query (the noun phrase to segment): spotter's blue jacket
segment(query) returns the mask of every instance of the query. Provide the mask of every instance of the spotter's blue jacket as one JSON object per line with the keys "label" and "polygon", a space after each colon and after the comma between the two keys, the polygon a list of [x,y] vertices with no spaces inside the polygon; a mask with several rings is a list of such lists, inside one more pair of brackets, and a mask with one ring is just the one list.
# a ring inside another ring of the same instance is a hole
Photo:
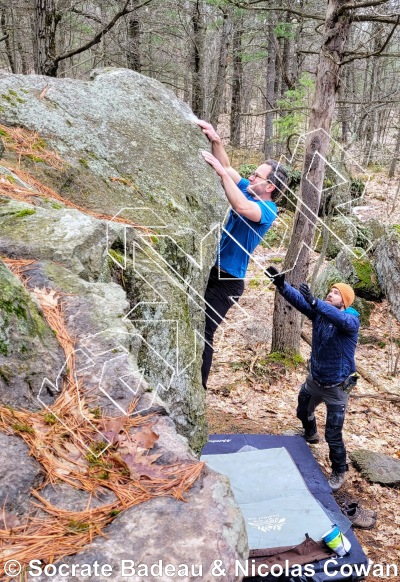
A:
{"label": "spotter's blue jacket", "polygon": [[358,339],[359,324],[359,313],[351,307],[341,310],[318,298],[314,308],[309,305],[299,291],[285,282],[284,287],[278,291],[289,303],[312,321],[312,348],[310,362],[310,371],[313,378],[322,384],[329,385],[342,382],[351,374],[356,371],[355,360],[355,351]]}

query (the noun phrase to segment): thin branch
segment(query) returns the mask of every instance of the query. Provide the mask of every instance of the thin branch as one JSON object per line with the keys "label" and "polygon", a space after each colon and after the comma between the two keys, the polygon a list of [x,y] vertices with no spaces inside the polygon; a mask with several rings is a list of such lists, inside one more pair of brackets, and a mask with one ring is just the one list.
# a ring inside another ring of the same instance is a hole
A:
{"label": "thin branch", "polygon": [[344,11],[349,10],[356,10],[360,8],[364,8],[374,6],[381,5],[387,3],[387,0],[367,0],[364,2],[359,2],[353,1],[342,5],[339,10],[339,14],[342,14]]}
{"label": "thin branch", "polygon": [[361,22],[378,22],[390,24],[395,24],[396,22],[396,18],[386,17],[382,15],[375,16],[366,14],[362,14],[360,15],[354,15],[354,21]]}
{"label": "thin branch", "polygon": [[[371,53],[361,53],[358,55],[353,56],[347,59],[342,60],[340,64],[343,65],[352,61],[364,58],[369,58],[373,56],[379,56],[387,46],[391,39],[400,21],[400,15],[399,15],[396,22],[382,46],[376,51]],[[347,53],[350,54],[352,53]]]}
{"label": "thin branch", "polygon": [[240,116],[260,116],[265,115],[269,113],[276,112],[292,111],[301,110],[308,110],[311,108],[309,107],[292,107],[282,108],[278,107],[280,108],[273,108],[265,111],[252,113],[239,113]]}
{"label": "thin branch", "polygon": [[[268,7],[256,7],[253,5],[259,2],[254,2],[246,4],[233,0],[229,0],[232,5],[239,8],[256,11],[267,11],[271,10],[278,11],[285,11],[297,16],[303,18],[325,22],[325,17],[322,15],[307,13],[288,7],[283,8],[274,6]],[[367,22],[380,22],[390,24],[396,23],[396,18],[386,17],[383,15],[355,14],[353,18],[354,21]],[[362,2],[357,6],[363,7]]]}
{"label": "thin branch", "polygon": [[354,60],[360,59],[369,58],[373,56],[389,58],[398,58],[400,57],[400,53],[377,53],[379,54],[373,53],[369,54],[365,53],[359,53],[358,55],[354,56],[350,59],[341,62],[341,65],[345,64]]}
{"label": "thin branch", "polygon": [[82,11],[76,8],[71,8],[71,10],[70,11],[86,18],[89,19],[93,20],[98,23],[102,24],[102,23],[101,19],[94,15],[89,14]]}
{"label": "thin branch", "polygon": [[386,105],[395,104],[400,103],[400,100],[389,100],[385,101],[379,100],[375,100],[366,102],[358,101],[351,101],[344,99],[342,100],[337,100],[337,104],[351,105],[355,104],[360,105],[367,106],[375,104],[379,104],[379,106]]}
{"label": "thin branch", "polygon": [[126,0],[126,1],[123,7],[103,29],[98,33],[92,39],[82,46],[56,57],[54,61],[57,65],[60,61],[78,54],[82,53],[101,41],[102,37],[113,27],[120,18],[126,14],[133,12],[146,5],[153,1],[151,0],[145,0],[140,5],[133,8],[128,8],[129,3],[130,5],[131,0]]}
{"label": "thin branch", "polygon": [[235,7],[247,10],[258,11],[262,11],[264,12],[269,11],[273,11],[288,12],[297,16],[304,18],[315,20],[325,21],[325,17],[318,15],[307,13],[288,7],[282,8],[284,7],[269,6],[271,7],[255,7],[256,2],[245,4],[238,1],[233,0],[229,0],[230,4],[234,5]]}

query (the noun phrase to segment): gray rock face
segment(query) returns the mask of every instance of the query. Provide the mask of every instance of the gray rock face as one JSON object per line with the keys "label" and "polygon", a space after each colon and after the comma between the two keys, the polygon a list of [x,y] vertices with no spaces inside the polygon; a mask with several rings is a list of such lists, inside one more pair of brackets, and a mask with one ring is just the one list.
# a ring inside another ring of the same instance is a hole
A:
{"label": "gray rock face", "polygon": [[335,282],[343,281],[352,286],[357,296],[369,300],[378,300],[382,298],[382,290],[379,284],[377,274],[373,264],[369,257],[364,254],[363,250],[355,247],[348,250],[343,250],[338,254],[336,258],[321,274],[318,278],[317,286],[319,290],[325,289],[325,293],[328,289],[328,286]]}
{"label": "gray rock face", "polygon": [[[329,258],[335,258],[343,248],[343,243],[351,247],[356,245],[358,230],[356,225],[349,217],[339,216],[333,218],[330,225],[330,229],[331,231],[326,251],[326,256]],[[317,250],[320,251],[322,247],[322,236],[317,243]]]}
{"label": "gray rock face", "polygon": [[[149,221],[161,219],[172,233],[180,226],[193,229],[193,233],[207,233],[210,226],[219,218],[218,213],[223,211],[221,187],[213,171],[205,169],[205,164],[199,153],[208,144],[194,122],[195,117],[188,107],[177,99],[174,94],[157,81],[125,69],[104,69],[94,71],[90,82],[28,75],[0,75],[2,118],[8,123],[22,126],[35,131],[66,160],[64,170],[57,173],[62,196],[95,211],[114,215],[123,208],[134,207],[138,224],[144,224],[146,214]],[[150,207],[154,213],[145,212],[145,207]],[[40,93],[46,88],[45,96],[41,98]]]}
{"label": "gray rock face", "polygon": [[390,304],[392,310],[397,319],[400,319],[400,233],[396,230],[391,230],[379,242],[375,252],[375,265],[380,283]]}
{"label": "gray rock face", "polygon": [[[65,358],[54,334],[36,304],[20,282],[0,260],[0,286],[1,290],[0,305],[0,401],[4,404],[17,408],[25,408],[33,411],[41,408],[37,398],[45,377],[53,377],[56,371],[61,369]],[[54,400],[51,395],[45,394],[46,402],[50,404]]]}
{"label": "gray rock face", "polygon": [[350,453],[350,458],[357,468],[365,478],[375,483],[392,486],[400,486],[400,461],[394,459],[383,454],[377,453],[367,450],[358,450]]}
{"label": "gray rock face", "polygon": [[[202,579],[211,582],[222,579],[226,582],[240,582],[242,576],[235,576],[235,560],[244,560],[248,551],[246,537],[243,536],[243,520],[234,503],[227,504],[230,488],[228,480],[220,475],[217,482],[212,471],[206,470],[186,496],[187,503],[179,503],[169,498],[156,498],[147,503],[133,507],[119,515],[105,531],[108,539],[98,538],[83,551],[74,556],[63,559],[62,563],[70,567],[74,564],[109,564],[112,570],[112,580],[119,582],[142,582],[147,579],[152,580],[176,580],[187,582]],[[212,574],[215,560],[222,560],[226,574],[222,577],[217,575],[218,569]],[[77,575],[76,581],[99,580],[93,573],[89,576]],[[176,568],[174,576],[168,576],[165,571],[167,563]],[[159,570],[160,576],[151,573],[150,568],[160,564],[163,569]],[[57,575],[51,578],[56,582],[64,582],[68,577]],[[38,577],[28,576],[29,580],[45,581],[47,577],[43,575]],[[181,565],[181,575],[177,575],[179,565]],[[187,573],[184,569],[183,565],[187,565]]]}
{"label": "gray rock face", "polygon": [[35,207],[18,201],[12,201],[0,207],[1,232],[0,237],[0,253],[11,255],[17,258],[26,258],[40,260],[50,260],[62,264],[87,280],[98,280],[106,260],[105,251],[106,225],[102,222],[73,209],[63,208],[57,209]]}
{"label": "gray rock face", "polygon": [[348,283],[353,287],[357,296],[369,300],[377,300],[381,299],[383,295],[378,280],[377,274],[372,262],[369,257],[364,254],[362,250],[355,247],[350,250],[344,250],[340,252],[336,259],[336,265],[338,269],[343,275]]}
{"label": "gray rock face", "polygon": [[29,496],[31,489],[39,486],[42,482],[44,476],[39,465],[35,460],[28,456],[29,448],[21,437],[10,435],[6,435],[0,432],[0,462],[1,466],[0,477],[0,506],[8,513],[20,516],[28,510],[29,504]]}
{"label": "gray rock face", "polygon": [[[58,262],[90,281],[107,279],[107,249],[112,246],[122,259],[114,261],[114,270],[119,269],[118,277],[123,278],[123,269],[131,269],[132,275],[127,293],[134,311],[130,317],[136,321],[141,320],[138,331],[145,340],[140,351],[140,366],[146,370],[147,381],[160,387],[179,430],[199,449],[205,438],[204,401],[199,374],[204,320],[203,292],[210,265],[214,260],[217,232],[207,234],[223,217],[226,204],[219,182],[213,170],[206,165],[199,152],[210,146],[194,122],[193,113],[160,83],[125,69],[96,70],[90,82],[25,75],[0,75],[0,102],[4,121],[37,131],[47,148],[56,150],[64,161],[62,169],[55,170],[42,162],[29,163],[29,172],[59,193],[64,199],[94,212],[112,216],[116,214],[150,230],[122,227],[116,235],[115,227],[72,209],[35,207],[35,214],[16,221],[17,202],[3,212],[0,247],[2,253]],[[132,266],[134,242],[136,263]]]}
{"label": "gray rock face", "polygon": [[[37,192],[27,203],[0,196],[0,255],[33,260],[26,288],[0,263],[0,282],[8,303],[0,303],[0,402],[37,410],[43,400],[47,407],[57,396],[68,368],[65,356],[32,294],[35,287],[57,290],[62,297],[65,327],[74,341],[77,380],[86,399],[104,413],[115,417],[125,413],[134,398],[141,414],[153,412],[159,415],[153,429],[159,437],[153,449],[167,465],[196,459],[190,447],[199,450],[207,435],[200,372],[204,318],[203,294],[210,267],[214,260],[218,231],[214,228],[224,215],[227,204],[215,173],[206,165],[199,152],[209,146],[189,109],[159,83],[128,70],[98,70],[90,82],[6,74],[0,76],[0,106],[5,123],[36,131],[47,149],[57,151],[63,161],[62,169],[53,168],[43,159],[22,158],[23,180],[9,169],[16,155],[6,146],[0,171],[11,186]],[[206,469],[187,494],[188,503],[170,498],[158,498],[122,512],[108,527],[108,540],[100,537],[79,553],[79,561],[94,559],[115,565],[115,580],[143,580],[143,575],[125,578],[119,570],[121,558],[152,564],[159,561],[202,565],[207,581],[213,560],[221,559],[230,570],[226,580],[235,580],[233,560],[246,558],[247,540],[244,522],[225,478]],[[89,496],[67,484],[44,488],[43,497],[59,508],[78,510],[87,507]],[[27,464],[27,472],[15,494],[25,514],[30,503],[29,492],[36,482],[39,471],[34,461],[27,463],[25,445],[19,441],[18,465]],[[60,194],[66,203],[39,194],[40,187],[30,185],[29,176]],[[106,505],[115,497],[101,487],[91,501],[92,507]],[[14,483],[15,471],[6,464],[3,481]],[[180,580],[199,579],[190,573]],[[44,387],[39,384],[45,377],[49,380]],[[116,215],[126,223],[117,223]]]}

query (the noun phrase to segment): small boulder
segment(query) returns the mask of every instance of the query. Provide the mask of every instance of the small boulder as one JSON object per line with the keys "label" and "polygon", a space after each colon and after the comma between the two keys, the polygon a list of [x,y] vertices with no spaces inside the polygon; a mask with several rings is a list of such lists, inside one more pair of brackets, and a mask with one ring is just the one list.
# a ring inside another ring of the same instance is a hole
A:
{"label": "small boulder", "polygon": [[375,254],[375,266],[379,282],[383,289],[395,316],[400,320],[400,225],[394,225],[378,243]]}
{"label": "small boulder", "polygon": [[[342,249],[346,246],[351,247],[355,245],[358,237],[358,231],[357,227],[349,217],[339,216],[332,219],[330,226],[330,230],[325,232],[324,236],[329,235],[329,238],[326,250],[326,256],[329,258],[335,258]],[[316,251],[321,252],[323,245],[323,236],[321,235],[318,240],[316,246]]]}
{"label": "small boulder", "polygon": [[382,299],[383,293],[378,280],[378,276],[374,267],[371,261],[361,248],[353,247],[350,252],[347,250],[342,250],[336,258],[336,266],[338,270],[343,276],[347,283],[352,286],[357,296],[369,300],[378,300]]}
{"label": "small boulder", "polygon": [[400,486],[400,461],[383,454],[362,449],[350,453],[350,458],[363,477],[374,483],[379,483],[383,485],[396,486]]}

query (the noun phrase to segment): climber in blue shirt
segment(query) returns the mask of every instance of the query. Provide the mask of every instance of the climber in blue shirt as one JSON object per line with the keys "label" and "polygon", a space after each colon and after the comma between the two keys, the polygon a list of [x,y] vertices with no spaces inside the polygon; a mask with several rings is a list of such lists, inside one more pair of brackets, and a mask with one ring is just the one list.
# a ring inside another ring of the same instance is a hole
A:
{"label": "climber in blue shirt", "polygon": [[205,338],[202,367],[202,383],[206,389],[213,356],[213,339],[216,330],[231,306],[235,304],[244,291],[244,280],[251,254],[261,241],[277,216],[276,202],[281,196],[287,186],[287,172],[277,161],[269,160],[260,165],[247,180],[243,178],[231,166],[220,137],[211,124],[198,119],[197,123],[211,142],[212,153],[202,152],[204,158],[214,169],[219,176],[227,198],[232,208],[220,240],[215,264],[211,270],[205,294],[206,309]]}
{"label": "climber in blue shirt", "polygon": [[297,417],[301,420],[304,430],[304,437],[307,442],[315,444],[319,442],[315,413],[315,409],[321,402],[325,402],[327,410],[325,433],[325,438],[329,448],[329,455],[332,466],[332,473],[328,482],[334,493],[343,485],[348,467],[346,461],[346,449],[343,441],[342,432],[350,390],[357,383],[355,353],[360,325],[358,312],[350,306],[356,297],[354,291],[348,284],[340,282],[332,285],[325,301],[315,298],[307,284],[301,283],[298,290],[285,282],[285,274],[279,272],[272,266],[266,270],[266,274],[276,286],[280,294],[295,308],[312,321],[312,344],[310,362],[310,373],[301,387],[298,397]]}

